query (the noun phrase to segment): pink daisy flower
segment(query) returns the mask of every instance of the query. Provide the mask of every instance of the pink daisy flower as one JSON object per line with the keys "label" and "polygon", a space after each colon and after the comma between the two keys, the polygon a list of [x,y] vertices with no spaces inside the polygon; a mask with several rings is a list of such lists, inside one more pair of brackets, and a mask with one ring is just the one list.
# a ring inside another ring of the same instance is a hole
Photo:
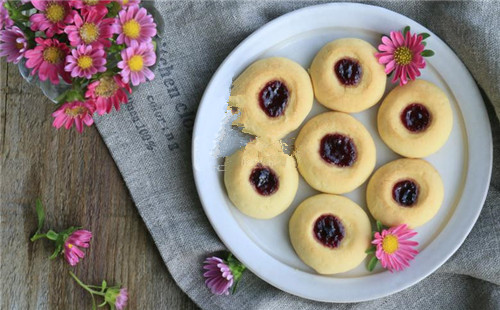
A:
{"label": "pink daisy flower", "polygon": [[69,52],[69,49],[66,44],[60,42],[56,39],[50,39],[36,38],[35,40],[38,45],[34,49],[25,51],[25,57],[27,58],[26,67],[33,69],[30,75],[35,75],[38,71],[38,76],[40,80],[45,81],[48,77],[53,84],[59,84],[59,75],[61,75],[65,80],[70,81],[69,76],[64,70],[64,60]]}
{"label": "pink daisy flower", "polygon": [[230,253],[226,261],[214,256],[205,259],[203,269],[207,271],[202,275],[206,278],[205,283],[212,293],[218,295],[228,295],[231,288],[233,293],[246,267],[241,263]]}
{"label": "pink daisy flower", "polygon": [[54,117],[53,126],[59,129],[63,126],[67,129],[71,128],[73,124],[75,124],[77,131],[81,133],[83,132],[83,124],[90,126],[93,124],[93,120],[92,115],[95,111],[95,107],[92,102],[87,102],[76,101],[70,102],[64,104],[51,115]]}
{"label": "pink daisy flower", "polygon": [[74,16],[74,25],[67,26],[64,31],[67,35],[71,45],[76,47],[81,44],[91,45],[94,47],[105,47],[107,48],[111,46],[111,42],[109,39],[113,36],[112,27],[114,20],[113,18],[104,18],[106,14],[96,10],[92,11],[83,18],[77,13]]}
{"label": "pink daisy flower", "polygon": [[126,7],[140,5],[138,4],[142,1],[140,0],[118,0],[118,2],[123,6],[121,7]]}
{"label": "pink daisy flower", "polygon": [[120,75],[113,76],[105,76],[96,81],[89,84],[85,93],[85,97],[91,100],[95,103],[97,113],[100,115],[111,112],[113,105],[117,111],[120,109],[120,103],[128,103],[128,96],[126,92],[127,90],[131,95],[132,91],[128,83],[124,83]]}
{"label": "pink daisy flower", "polygon": [[70,265],[74,266],[78,263],[80,259],[83,259],[85,255],[83,251],[81,251],[79,247],[84,248],[89,248],[89,243],[92,237],[92,232],[85,230],[77,230],[72,233],[64,242],[64,254],[65,258]]}
{"label": "pink daisy flower", "polygon": [[36,31],[44,31],[47,37],[51,37],[55,34],[59,34],[63,33],[65,27],[69,24],[73,23],[73,16],[75,11],[71,10],[68,1],[60,0],[32,0],[31,2],[36,9],[41,12],[34,14],[30,17],[31,26],[31,30]]}
{"label": "pink daisy flower", "polygon": [[24,34],[16,25],[11,28],[6,30],[0,30],[0,57],[7,56],[7,61],[12,62],[16,64],[22,59],[27,49],[27,40]]}
{"label": "pink daisy flower", "polygon": [[409,240],[418,233],[408,228],[406,224],[403,224],[398,226],[387,229],[383,229],[380,233],[375,231],[373,243],[376,247],[375,257],[381,262],[382,267],[387,269],[392,272],[395,270],[399,271],[409,266],[409,261],[413,260],[418,251],[414,247],[418,245],[418,242]]}
{"label": "pink daisy flower", "polygon": [[115,287],[109,287],[106,291],[104,295],[105,304],[106,303],[108,303],[111,309],[123,310],[126,307],[128,299],[128,293],[127,288],[121,288],[119,286]]}
{"label": "pink daisy flower", "polygon": [[233,284],[234,279],[231,270],[227,264],[223,260],[215,256],[205,259],[203,268],[207,271],[202,275],[206,278],[205,283],[212,293],[218,295],[229,295],[229,290]]}
{"label": "pink daisy flower", "polygon": [[385,72],[388,74],[395,71],[392,81],[394,84],[399,78],[400,82],[400,85],[405,85],[408,81],[408,79],[413,80],[420,75],[420,70],[426,66],[426,62],[421,54],[424,50],[425,46],[422,44],[423,36],[415,34],[411,35],[409,31],[407,32],[405,38],[401,31],[393,32],[390,33],[390,38],[383,35],[382,40],[383,44],[378,45],[379,53],[374,54],[379,59],[379,63],[385,65]]}
{"label": "pink daisy flower", "polygon": [[66,58],[66,66],[64,67],[65,71],[70,72],[72,77],[84,77],[89,79],[98,72],[104,72],[107,70],[105,65],[106,63],[106,56],[104,50],[98,48],[94,48],[90,45],[81,45],[76,48],[72,50],[70,54]]}
{"label": "pink daisy flower", "polygon": [[146,81],[146,77],[150,81],[154,78],[154,74],[148,67],[153,65],[156,61],[156,55],[154,52],[152,43],[143,43],[139,44],[135,41],[132,41],[131,46],[121,51],[122,61],[117,63],[118,68],[122,69],[120,73],[125,83],[129,83],[131,80],[132,85],[136,86]]}
{"label": "pink daisy flower", "polygon": [[113,28],[114,32],[118,34],[117,43],[120,44],[126,43],[125,44],[130,47],[132,42],[141,43],[146,43],[150,42],[152,37],[156,35],[156,25],[154,22],[153,17],[149,14],[145,8],[140,8],[137,6],[130,6],[120,11]]}
{"label": "pink daisy flower", "polygon": [[4,4],[6,0],[0,0],[0,30],[4,29],[5,28],[12,27],[14,24],[13,20],[10,17],[8,11],[5,7]]}

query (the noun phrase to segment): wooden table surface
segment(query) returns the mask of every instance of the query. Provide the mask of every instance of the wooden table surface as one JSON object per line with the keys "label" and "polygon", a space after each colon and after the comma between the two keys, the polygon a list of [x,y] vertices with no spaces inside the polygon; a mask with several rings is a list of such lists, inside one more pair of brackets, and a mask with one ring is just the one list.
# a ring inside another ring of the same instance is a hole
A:
{"label": "wooden table surface", "polygon": [[[42,93],[40,89],[24,81],[15,66],[2,59],[0,63],[0,292],[0,309],[91,309],[91,299],[87,292],[78,286],[67,272],[72,271],[85,282],[99,285],[104,278],[109,284],[122,283],[129,289],[129,304],[127,309],[196,309],[195,305],[175,284],[161,258],[135,206],[116,166],[95,127],[86,128],[82,136],[74,130],[57,130],[51,126],[54,106]],[[36,231],[37,222],[34,201],[40,197],[45,205],[46,215],[45,229],[62,230],[73,225],[93,231],[94,237],[83,261],[73,268],[61,257],[53,261],[48,259],[55,247],[46,239],[31,243],[28,238]]]}

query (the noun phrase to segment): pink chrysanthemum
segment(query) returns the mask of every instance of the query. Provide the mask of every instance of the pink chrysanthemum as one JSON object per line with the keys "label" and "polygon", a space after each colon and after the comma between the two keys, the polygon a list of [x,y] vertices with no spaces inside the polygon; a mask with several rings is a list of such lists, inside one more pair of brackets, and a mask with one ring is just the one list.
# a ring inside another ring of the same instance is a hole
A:
{"label": "pink chrysanthemum", "polygon": [[59,84],[59,74],[67,81],[70,81],[69,76],[64,70],[64,61],[69,51],[69,49],[66,44],[60,42],[56,39],[50,39],[36,38],[35,40],[38,45],[34,49],[25,51],[25,57],[27,58],[26,67],[28,68],[32,68],[31,75],[35,75],[38,71],[38,76],[40,80],[45,81],[48,77],[53,84]]}
{"label": "pink chrysanthemum", "polygon": [[123,289],[120,289],[119,293],[116,297],[115,304],[115,306],[117,310],[121,310],[125,308],[127,304],[128,298],[128,292],[126,288],[121,288]]}
{"label": "pink chrysanthemum", "polygon": [[92,115],[95,110],[95,105],[91,102],[87,102],[76,101],[70,102],[64,104],[51,115],[54,117],[53,126],[59,129],[63,126],[67,129],[71,128],[73,124],[75,124],[77,131],[81,133],[83,132],[83,124],[90,126],[93,124],[93,120]]}
{"label": "pink chrysanthemum", "polygon": [[27,49],[27,40],[24,34],[16,25],[11,28],[6,30],[0,30],[0,57],[7,56],[7,61],[12,62],[16,64],[22,59]]}
{"label": "pink chrysanthemum", "polygon": [[118,34],[117,43],[120,44],[126,43],[125,44],[130,47],[132,42],[143,43],[147,43],[151,41],[153,36],[155,36],[157,32],[153,17],[149,14],[145,8],[140,8],[137,6],[131,6],[120,11],[113,28],[114,32]]}
{"label": "pink chrysanthemum", "polygon": [[72,233],[64,242],[64,254],[65,258],[70,265],[74,266],[78,263],[80,259],[83,259],[85,255],[83,251],[81,251],[79,247],[84,248],[89,248],[89,243],[92,237],[92,232],[85,230],[77,230]]}
{"label": "pink chrysanthemum", "polygon": [[140,0],[119,0],[119,3],[123,6],[121,7],[126,7],[140,5],[138,4],[142,1]]}
{"label": "pink chrysanthemum", "polygon": [[146,81],[146,77],[150,81],[154,78],[154,74],[148,67],[153,65],[156,61],[156,55],[154,52],[152,43],[143,43],[139,44],[133,40],[131,46],[121,51],[122,60],[117,64],[118,68],[122,69],[120,73],[125,83],[129,83],[131,80],[132,85],[136,86]]}
{"label": "pink chrysanthemum", "polygon": [[392,79],[393,84],[400,78],[400,85],[405,85],[408,81],[408,79],[413,80],[420,75],[420,69],[424,68],[426,65],[424,58],[421,54],[424,50],[425,46],[422,44],[423,36],[415,34],[411,35],[409,31],[406,34],[405,38],[401,31],[394,32],[394,31],[390,33],[390,38],[383,35],[382,40],[383,44],[378,45],[379,53],[374,54],[379,59],[379,63],[385,65],[385,72],[388,74],[395,70],[395,73]]}
{"label": "pink chrysanthemum", "polygon": [[218,295],[229,295],[229,290],[233,284],[233,275],[229,267],[223,260],[215,256],[205,259],[203,269],[208,270],[202,275],[206,278],[205,283],[212,293]]}
{"label": "pink chrysanthemum", "polygon": [[81,45],[71,51],[71,54],[66,57],[66,66],[64,67],[65,71],[70,72],[72,77],[84,77],[89,79],[98,72],[104,72],[107,70],[105,65],[106,63],[106,56],[104,50],[99,48],[94,48],[90,45]]}
{"label": "pink chrysanthemum", "polygon": [[12,27],[14,24],[13,20],[10,17],[8,11],[5,7],[4,4],[6,0],[0,0],[0,30],[4,29],[5,28]]}
{"label": "pink chrysanthemum", "polygon": [[117,111],[120,109],[120,103],[128,103],[128,96],[126,92],[133,93],[128,83],[124,83],[120,75],[116,75],[114,76],[105,76],[96,81],[93,82],[88,85],[85,97],[91,99],[95,104],[97,113],[100,115],[111,112],[113,105]]}
{"label": "pink chrysanthemum", "polygon": [[75,11],[70,8],[68,1],[62,0],[32,0],[31,2],[36,9],[41,12],[34,14],[30,17],[31,26],[31,30],[36,31],[44,31],[47,37],[53,37],[54,35],[63,33],[65,27],[69,24],[73,23],[73,18]]}
{"label": "pink chrysanthemum", "polygon": [[108,48],[111,44],[110,38],[113,36],[112,27],[114,20],[113,18],[104,18],[106,14],[103,14],[96,10],[91,12],[82,18],[77,12],[74,16],[74,25],[67,26],[64,31],[67,35],[71,45],[76,47],[81,44],[92,45],[93,47],[100,48],[104,47]]}
{"label": "pink chrysanthemum", "polygon": [[409,261],[413,259],[418,252],[414,247],[418,245],[419,242],[408,240],[418,233],[408,228],[406,224],[403,224],[398,226],[382,230],[382,233],[376,232],[372,244],[376,245],[376,250],[375,255],[381,263],[382,267],[387,269],[392,272],[395,270],[399,271],[409,266]]}

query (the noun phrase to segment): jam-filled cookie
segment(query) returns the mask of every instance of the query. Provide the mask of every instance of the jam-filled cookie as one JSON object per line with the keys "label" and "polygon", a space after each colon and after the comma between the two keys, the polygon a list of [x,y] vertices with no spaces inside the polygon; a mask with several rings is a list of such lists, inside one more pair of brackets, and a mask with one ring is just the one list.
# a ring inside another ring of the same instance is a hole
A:
{"label": "jam-filled cookie", "polygon": [[241,114],[234,124],[240,126],[244,132],[259,136],[279,139],[299,127],[302,122],[311,110],[314,96],[309,75],[300,65],[289,59],[278,57],[273,57],[256,61],[251,65],[234,81],[229,99],[229,106],[237,108]]}
{"label": "jam-filled cookie", "polygon": [[357,204],[345,197],[326,194],[320,194],[309,198],[303,201],[294,212],[289,223],[289,231],[291,242],[297,254],[303,262],[321,274],[333,274],[348,271],[359,265],[366,256],[365,252],[370,245],[371,235],[371,226],[368,216]]}
{"label": "jam-filled cookie", "polygon": [[338,112],[325,112],[311,119],[302,128],[296,140],[294,154],[297,160],[298,168],[301,174],[310,186],[325,193],[339,194],[349,192],[361,185],[369,176],[374,168],[376,160],[376,149],[372,138],[364,126],[350,115]]}
{"label": "jam-filled cookie", "polygon": [[295,161],[293,157],[283,153],[281,144],[277,141],[264,140],[259,138],[250,142],[244,147],[225,159],[225,165],[224,182],[230,199],[237,208],[243,213],[251,217],[262,219],[268,219],[276,216],[284,211],[292,202],[297,191],[299,178]]}
{"label": "jam-filled cookie", "polygon": [[362,111],[374,105],[380,100],[384,93],[387,79],[383,67],[375,57],[376,49],[367,42],[360,39],[352,38],[345,38],[336,40],[325,45],[318,53],[313,60],[310,71],[316,98],[321,104],[331,109],[343,112],[352,113]]}
{"label": "jam-filled cookie", "polygon": [[434,217],[438,211],[443,201],[444,195],[444,188],[440,175],[431,164],[421,159],[400,159],[391,162],[383,166],[376,171],[371,178],[368,184],[366,197],[368,208],[374,218],[378,220],[387,226],[394,226],[405,223],[411,228],[415,228],[424,224]]}
{"label": "jam-filled cookie", "polygon": [[440,88],[430,82],[423,80],[414,80],[403,86],[398,86],[390,92],[384,100],[378,112],[378,130],[383,141],[395,152],[403,156],[413,158],[418,158],[425,157],[436,152],[444,145],[448,138],[452,129],[453,123],[452,110],[448,98]]}

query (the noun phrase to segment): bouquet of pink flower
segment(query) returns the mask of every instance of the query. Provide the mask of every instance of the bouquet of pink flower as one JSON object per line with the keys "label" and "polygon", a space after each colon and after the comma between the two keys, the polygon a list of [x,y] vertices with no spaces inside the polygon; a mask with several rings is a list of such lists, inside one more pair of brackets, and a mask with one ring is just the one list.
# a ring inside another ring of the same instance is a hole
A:
{"label": "bouquet of pink flower", "polygon": [[156,45],[153,39],[157,35],[156,25],[153,18],[146,9],[140,6],[140,0],[30,0],[14,1],[0,0],[0,56],[6,56],[8,62],[17,63],[24,59],[26,67],[31,70],[30,74],[42,81],[48,80],[53,84],[59,84],[61,80],[70,85],[57,99],[58,109],[52,114],[54,118],[53,125],[56,129],[64,126],[67,130],[75,124],[77,131],[82,132],[85,125],[89,126],[93,124],[93,115],[96,111],[100,115],[110,113],[113,107],[119,111],[120,105],[128,102],[128,96],[132,91],[130,84],[136,86],[155,77],[150,68],[156,61]]}

